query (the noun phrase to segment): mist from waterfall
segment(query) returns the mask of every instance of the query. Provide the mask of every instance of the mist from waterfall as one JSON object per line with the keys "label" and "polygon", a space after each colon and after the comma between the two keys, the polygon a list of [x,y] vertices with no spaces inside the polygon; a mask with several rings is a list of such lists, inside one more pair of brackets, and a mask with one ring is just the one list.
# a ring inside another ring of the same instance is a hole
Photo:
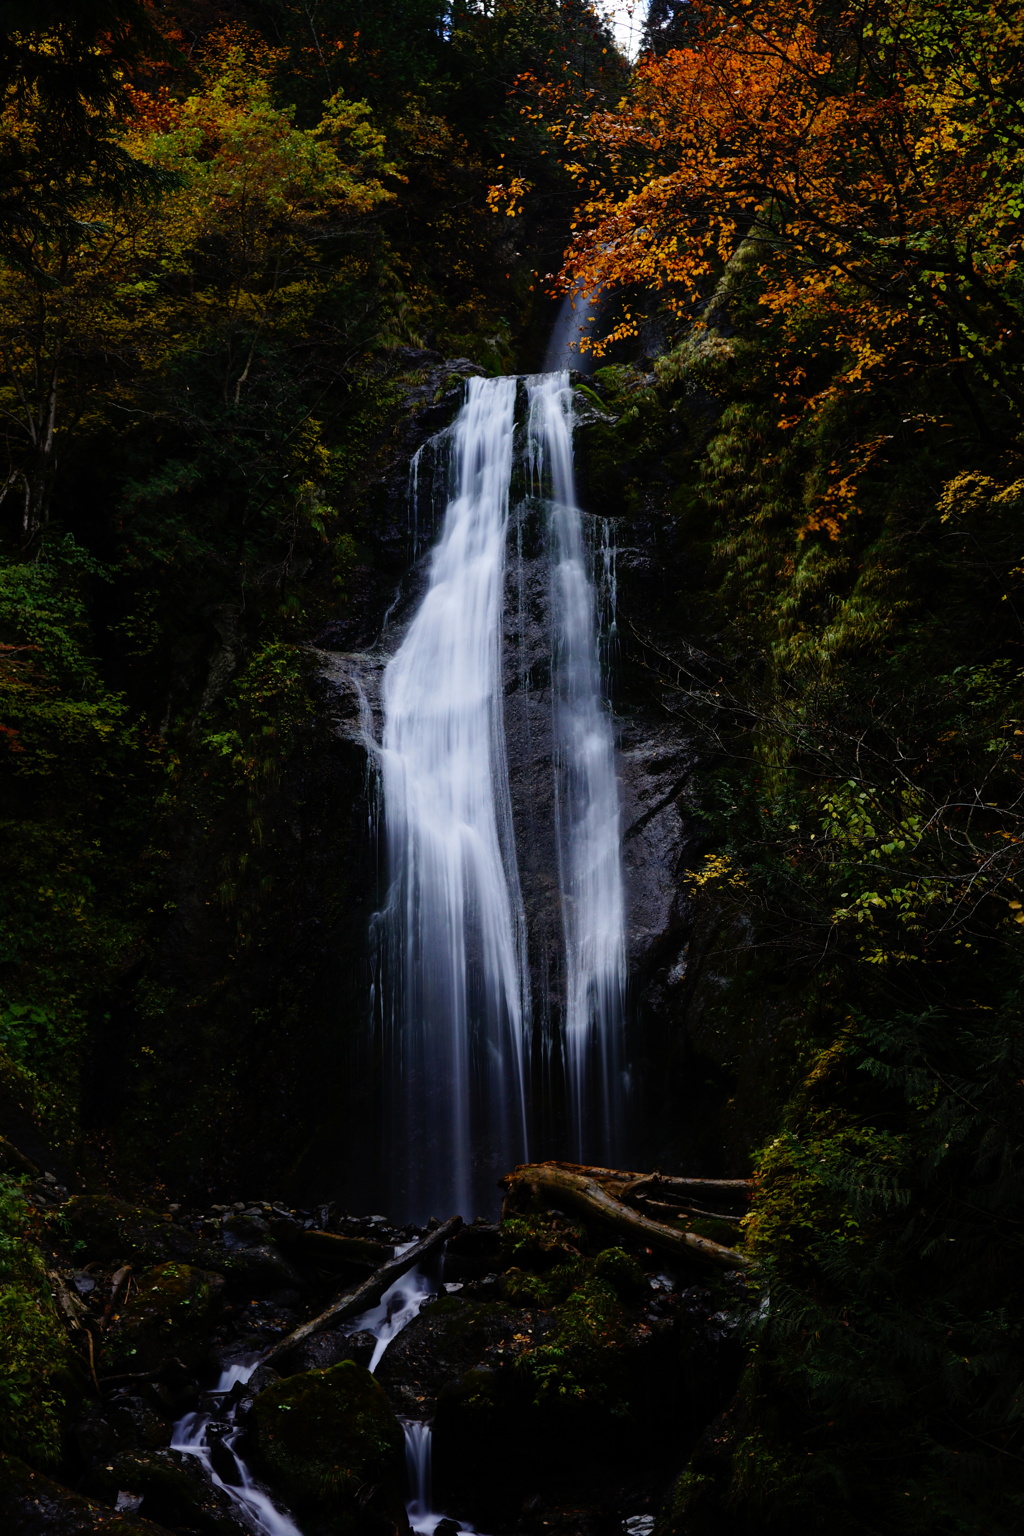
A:
{"label": "mist from waterfall", "polygon": [[[380,764],[388,870],[388,896],[377,921],[388,1202],[401,1220],[494,1211],[497,1178],[528,1156],[532,1033],[527,927],[517,866],[501,688],[510,490],[516,468],[516,378],[473,379],[449,438],[450,493],[419,606],[384,674]],[[563,938],[562,985],[545,1059],[554,1045],[564,1089],[564,1155],[595,1160],[614,1155],[621,1116],[625,954],[618,795],[612,726],[602,687],[597,599],[591,573],[595,554],[586,541],[574,489],[572,392],[567,371],[529,377],[522,467],[541,515],[549,581],[554,847],[550,881],[560,901]]]}

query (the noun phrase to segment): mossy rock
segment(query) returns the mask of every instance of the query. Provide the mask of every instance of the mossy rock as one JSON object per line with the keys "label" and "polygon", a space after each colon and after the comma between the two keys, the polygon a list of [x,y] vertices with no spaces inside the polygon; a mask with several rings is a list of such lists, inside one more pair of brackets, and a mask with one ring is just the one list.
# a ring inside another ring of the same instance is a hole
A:
{"label": "mossy rock", "polygon": [[218,1249],[211,1245],[200,1248],[195,1255],[197,1263],[223,1274],[229,1295],[249,1297],[268,1295],[285,1290],[306,1291],[306,1281],[271,1241],[255,1246]]}
{"label": "mossy rock", "polygon": [[209,1328],[225,1284],[222,1275],[178,1262],[163,1263],[142,1275],[137,1289],[105,1337],[103,1367],[109,1372],[155,1369],[171,1358],[191,1366],[201,1365],[210,1355]]}
{"label": "mossy rock", "polygon": [[695,1234],[734,1250],[742,1247],[743,1232],[737,1223],[731,1223],[712,1216],[703,1216],[686,1222],[688,1229]]}
{"label": "mossy rock", "polygon": [[496,1364],[514,1353],[516,1337],[533,1339],[544,1322],[535,1310],[512,1306],[505,1302],[479,1301],[448,1294],[427,1304],[390,1344],[378,1366],[377,1379],[400,1414],[412,1418],[426,1417],[443,1389],[488,1359]]}
{"label": "mossy rock", "polygon": [[559,1215],[551,1216],[533,1213],[506,1217],[501,1224],[501,1250],[506,1266],[512,1265],[522,1270],[543,1273],[556,1267],[577,1264],[586,1251],[587,1243],[585,1231],[582,1227]]}
{"label": "mossy rock", "polygon": [[234,1505],[228,1495],[211,1482],[197,1459],[169,1449],[120,1453],[91,1473],[88,1491],[113,1501],[121,1489],[143,1498],[139,1513],[148,1519],[176,1530],[181,1527],[200,1536],[245,1536],[249,1529],[237,1516]]}
{"label": "mossy rock", "polygon": [[63,1205],[60,1219],[65,1232],[71,1236],[73,1256],[80,1262],[132,1263],[152,1265],[171,1259],[188,1260],[194,1256],[198,1245],[195,1235],[174,1222],[162,1220],[157,1213],[109,1196],[82,1195],[74,1197]]}
{"label": "mossy rock", "polygon": [[87,1382],[80,1356],[76,1355],[65,1326],[55,1306],[44,1253],[34,1239],[33,1216],[16,1182],[0,1176],[0,1421],[5,1449],[28,1458],[35,1465],[55,1465],[59,1459],[62,1435],[77,1414]]}
{"label": "mossy rock", "polygon": [[327,1369],[285,1378],[271,1384],[255,1400],[248,1423],[253,1459],[275,1492],[326,1536],[370,1536],[376,1532],[408,1530],[404,1508],[404,1440],[401,1427],[380,1385],[365,1367],[348,1360]]}
{"label": "mossy rock", "polygon": [[6,1536],[169,1536],[166,1528],[136,1515],[121,1513],[75,1493],[43,1475],[30,1469],[14,1457],[0,1455],[0,1528]]}
{"label": "mossy rock", "polygon": [[611,1287],[620,1301],[626,1303],[635,1302],[646,1296],[649,1290],[647,1277],[637,1261],[620,1246],[599,1251],[594,1261],[594,1274]]}

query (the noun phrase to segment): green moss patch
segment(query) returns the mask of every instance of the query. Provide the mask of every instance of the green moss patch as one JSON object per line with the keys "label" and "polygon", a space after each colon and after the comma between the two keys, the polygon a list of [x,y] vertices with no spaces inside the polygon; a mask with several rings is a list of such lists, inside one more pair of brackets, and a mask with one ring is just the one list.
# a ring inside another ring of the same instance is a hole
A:
{"label": "green moss patch", "polygon": [[54,1462],[59,1455],[61,1419],[69,1400],[77,1396],[72,1368],[73,1358],[68,1337],[54,1307],[42,1254],[37,1246],[32,1214],[14,1181],[5,1177],[0,1178],[0,1445],[43,1464]]}
{"label": "green moss patch", "polygon": [[355,1536],[375,1514],[403,1519],[403,1434],[381,1387],[364,1367],[346,1360],[326,1370],[305,1373],[272,1383],[254,1402],[251,1419],[254,1457],[274,1489],[297,1510],[321,1521],[325,1529],[340,1536]]}
{"label": "green moss patch", "polygon": [[112,1371],[156,1368],[172,1357],[194,1366],[204,1362],[209,1349],[208,1325],[219,1304],[224,1282],[220,1275],[177,1262],[167,1262],[146,1272],[140,1279],[138,1288],[106,1336],[105,1363]]}

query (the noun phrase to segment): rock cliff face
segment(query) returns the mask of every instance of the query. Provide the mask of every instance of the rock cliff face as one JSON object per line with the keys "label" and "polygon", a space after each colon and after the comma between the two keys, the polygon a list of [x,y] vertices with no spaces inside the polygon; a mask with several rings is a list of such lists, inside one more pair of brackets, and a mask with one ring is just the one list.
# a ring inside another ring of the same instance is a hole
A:
{"label": "rock cliff face", "polygon": [[[420,599],[448,488],[449,466],[443,432],[459,410],[472,364],[417,353],[419,376],[388,450],[388,469],[367,492],[362,542],[336,617],[310,640],[304,715],[274,778],[255,785],[251,798],[253,860],[242,915],[221,902],[225,867],[240,838],[237,822],[203,799],[174,856],[176,897],[147,995],[159,1089],[132,1088],[123,1120],[136,1151],[183,1183],[247,1192],[252,1179],[294,1200],[349,1199],[357,1207],[382,1209],[379,1050],[369,1014],[375,967],[368,933],[384,892],[373,745],[381,735],[380,681]],[[686,790],[697,764],[688,726],[654,685],[659,644],[672,651],[679,557],[678,532],[646,485],[639,514],[616,424],[589,385],[577,394],[576,458],[582,506],[592,548],[606,548],[603,609],[621,796],[629,974],[627,1055],[633,1100],[645,1106],[618,1159],[636,1166],[717,1165],[714,1144],[678,1110],[694,1072],[683,1024],[699,965],[687,957],[694,917],[685,877],[699,850],[700,830],[686,806]],[[563,1001],[563,919],[559,900],[552,759],[550,572],[544,521],[521,476],[514,479],[505,611],[505,722],[519,870],[527,918],[537,1043],[557,1028]],[[563,1153],[557,1070],[534,1091],[533,1155]],[[104,1092],[117,1098],[119,1086],[104,1075]]]}
{"label": "rock cliff face", "polygon": [[[617,566],[617,589],[602,593],[620,777],[629,974],[629,1061],[634,1097],[645,1097],[644,1126],[634,1125],[622,1155],[639,1163],[675,1155],[663,1110],[682,1057],[678,1021],[686,984],[686,946],[692,917],[683,876],[700,836],[682,801],[695,762],[686,728],[664,711],[650,691],[634,634],[661,603],[666,571],[657,549],[658,525],[617,516],[613,499],[603,497],[600,521],[584,507],[591,545],[608,544],[607,571]],[[542,517],[521,483],[514,482],[506,586],[504,650],[505,726],[519,872],[527,921],[535,1026],[539,1039],[556,1030],[563,1000],[563,922],[559,896],[552,758],[551,635],[549,619],[550,566]],[[445,501],[446,467],[443,442],[428,440],[455,415],[462,393],[457,386],[410,417],[402,446],[417,459],[418,496],[411,498],[408,465],[400,462],[380,490],[374,563],[374,609],[367,600],[357,620],[331,626],[319,639],[324,701],[340,743],[364,763],[369,789],[365,848],[352,854],[362,862],[367,912],[379,896],[381,875],[373,824],[373,743],[381,738],[380,685],[384,666],[399,644],[422,590],[425,568]],[[346,1120],[359,1139],[372,1131],[376,1101],[367,1004],[371,973],[362,969],[364,1024],[354,1029],[349,1082],[355,1090]],[[532,1140],[537,1155],[562,1155],[557,1085],[548,1081],[539,1102]],[[577,438],[585,465],[589,429],[607,432],[612,422],[597,409],[592,396],[579,399]],[[372,1175],[352,1193],[357,1200],[380,1200]],[[447,386],[458,364],[436,370]],[[351,990],[345,1009],[359,1008],[357,990]]]}

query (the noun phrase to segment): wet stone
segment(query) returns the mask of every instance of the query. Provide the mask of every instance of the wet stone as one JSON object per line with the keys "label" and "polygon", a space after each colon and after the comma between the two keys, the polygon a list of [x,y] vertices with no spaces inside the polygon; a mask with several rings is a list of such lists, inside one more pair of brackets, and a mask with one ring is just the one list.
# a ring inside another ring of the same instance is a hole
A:
{"label": "wet stone", "polygon": [[107,1420],[115,1438],[119,1451],[145,1448],[156,1449],[168,1446],[171,1438],[171,1423],[141,1396],[126,1393],[116,1395],[107,1408]]}
{"label": "wet stone", "polygon": [[172,1530],[181,1528],[202,1536],[237,1536],[246,1529],[228,1495],[211,1483],[198,1460],[174,1450],[122,1453],[108,1465],[94,1469],[88,1478],[88,1492],[113,1501],[121,1490],[127,1490],[140,1499],[138,1510],[142,1516]]}
{"label": "wet stone", "polygon": [[[0,1528],[6,1536],[106,1536],[166,1536],[166,1528],[125,1511],[115,1516],[112,1505],[119,1489],[115,1490],[109,1502],[101,1503],[63,1487],[52,1479],[29,1468],[13,1457],[0,1456]],[[238,1536],[237,1526],[231,1536]]]}
{"label": "wet stone", "polygon": [[445,1296],[427,1305],[388,1346],[377,1369],[377,1378],[401,1415],[422,1419],[425,1405],[434,1403],[444,1388],[481,1363],[492,1350],[511,1344],[515,1338],[529,1337],[537,1329],[537,1313],[499,1303],[468,1301],[461,1294]]}
{"label": "wet stone", "polygon": [[300,1515],[310,1517],[328,1536],[361,1536],[364,1531],[389,1525],[405,1526],[403,1433],[382,1389],[366,1369],[347,1360],[328,1370],[298,1374],[275,1382],[257,1397],[247,1423],[247,1438],[258,1470],[265,1476],[274,1495],[280,1494]]}
{"label": "wet stone", "polygon": [[326,1369],[345,1360],[351,1360],[364,1367],[369,1365],[376,1346],[375,1336],[367,1330],[348,1335],[335,1331],[325,1331],[310,1338],[289,1357],[287,1363],[292,1372]]}
{"label": "wet stone", "polygon": [[220,1304],[224,1282],[221,1275],[197,1269],[188,1264],[171,1262],[160,1265],[141,1275],[137,1291],[119,1315],[107,1336],[105,1351],[108,1363],[114,1372],[156,1368],[173,1358],[189,1364],[201,1364],[209,1354],[209,1325]]}

